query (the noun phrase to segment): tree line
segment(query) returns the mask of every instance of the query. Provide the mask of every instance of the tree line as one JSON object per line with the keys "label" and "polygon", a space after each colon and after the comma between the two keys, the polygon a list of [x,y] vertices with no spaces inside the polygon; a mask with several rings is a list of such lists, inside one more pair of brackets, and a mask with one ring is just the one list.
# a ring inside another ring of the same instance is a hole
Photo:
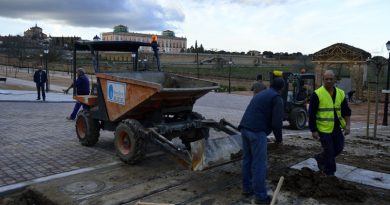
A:
{"label": "tree line", "polygon": [[257,55],[262,55],[267,58],[284,57],[300,57],[305,56],[300,52],[289,53],[287,52],[279,52],[265,51],[261,52],[259,51],[253,50],[246,52],[241,52],[233,51],[233,52],[222,50],[212,49],[208,50],[204,48],[202,44],[201,43],[199,47],[191,45],[191,47],[182,50],[181,52],[192,53],[199,53],[218,54],[222,54],[241,55],[248,55],[252,56]]}

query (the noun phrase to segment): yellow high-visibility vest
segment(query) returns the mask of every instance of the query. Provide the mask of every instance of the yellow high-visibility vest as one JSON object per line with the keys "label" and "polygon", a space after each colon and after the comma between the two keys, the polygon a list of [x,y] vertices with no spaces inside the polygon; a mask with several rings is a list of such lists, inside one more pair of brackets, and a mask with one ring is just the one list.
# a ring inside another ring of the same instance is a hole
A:
{"label": "yellow high-visibility vest", "polygon": [[345,120],[344,119],[341,115],[341,104],[345,98],[345,94],[343,90],[336,88],[336,98],[334,104],[332,97],[328,91],[326,90],[324,86],[321,86],[321,87],[315,90],[315,92],[317,95],[319,99],[319,105],[318,110],[316,114],[316,125],[319,132],[328,133],[332,133],[334,126],[334,110],[336,110],[337,118],[339,119],[341,128],[345,128],[346,124]]}

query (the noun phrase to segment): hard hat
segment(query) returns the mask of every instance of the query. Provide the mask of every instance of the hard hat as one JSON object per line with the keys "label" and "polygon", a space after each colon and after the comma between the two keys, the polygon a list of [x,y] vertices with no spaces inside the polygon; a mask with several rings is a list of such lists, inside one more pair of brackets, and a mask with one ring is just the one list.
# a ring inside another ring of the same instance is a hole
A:
{"label": "hard hat", "polygon": [[273,70],[273,75],[276,76],[281,77],[283,75],[283,71],[279,71],[275,70],[274,72]]}

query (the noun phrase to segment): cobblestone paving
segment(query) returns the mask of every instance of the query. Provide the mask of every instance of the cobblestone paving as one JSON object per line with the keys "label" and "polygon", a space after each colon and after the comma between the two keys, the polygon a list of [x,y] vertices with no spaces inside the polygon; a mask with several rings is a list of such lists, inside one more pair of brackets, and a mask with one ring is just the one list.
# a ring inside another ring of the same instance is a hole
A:
{"label": "cobblestone paving", "polygon": [[[56,103],[0,102],[0,187],[39,178],[105,163],[112,162],[119,159],[114,155],[113,132],[101,131],[99,142],[93,147],[85,147],[80,145],[77,139],[74,125],[74,121],[68,121],[64,118],[69,115],[73,108],[74,103]],[[246,97],[231,95],[223,95],[216,93],[212,93],[199,100],[193,109],[208,118],[219,120],[223,117],[237,125],[250,98]],[[219,105],[217,98],[225,99],[226,101],[223,106]],[[225,113],[227,108],[230,113]]]}
{"label": "cobblestone paving", "polygon": [[10,103],[0,102],[0,187],[3,186],[60,173],[91,166],[116,160],[114,149],[112,132],[101,132],[101,136],[98,144],[93,147],[85,147],[80,145],[77,139],[74,126],[74,121],[68,121],[64,118],[70,113],[73,108],[74,103]]}

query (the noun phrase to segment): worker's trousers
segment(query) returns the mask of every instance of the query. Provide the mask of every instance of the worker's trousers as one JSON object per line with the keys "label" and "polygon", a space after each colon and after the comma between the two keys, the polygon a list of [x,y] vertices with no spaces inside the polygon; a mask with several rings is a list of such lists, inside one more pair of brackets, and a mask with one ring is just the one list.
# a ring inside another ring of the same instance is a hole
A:
{"label": "worker's trousers", "polygon": [[77,101],[74,107],[74,109],[72,113],[71,114],[70,118],[73,120],[75,119],[81,106],[83,106],[83,109],[87,109],[89,107]]}
{"label": "worker's trousers", "polygon": [[319,160],[324,166],[324,170],[325,174],[329,175],[333,175],[336,171],[336,162],[335,158],[341,153],[344,147],[344,136],[340,128],[335,128],[332,133],[319,133],[320,137],[320,141],[323,149],[322,153],[319,156]]}
{"label": "worker's trousers", "polygon": [[41,93],[42,95],[43,100],[45,100],[45,83],[36,83],[37,93],[37,100],[41,99]]}
{"label": "worker's trousers", "polygon": [[253,132],[244,128],[241,129],[242,139],[243,152],[242,169],[242,176],[243,192],[248,192],[246,193],[254,192],[256,199],[262,200],[267,198],[266,178],[267,172],[267,135],[263,132]]}

